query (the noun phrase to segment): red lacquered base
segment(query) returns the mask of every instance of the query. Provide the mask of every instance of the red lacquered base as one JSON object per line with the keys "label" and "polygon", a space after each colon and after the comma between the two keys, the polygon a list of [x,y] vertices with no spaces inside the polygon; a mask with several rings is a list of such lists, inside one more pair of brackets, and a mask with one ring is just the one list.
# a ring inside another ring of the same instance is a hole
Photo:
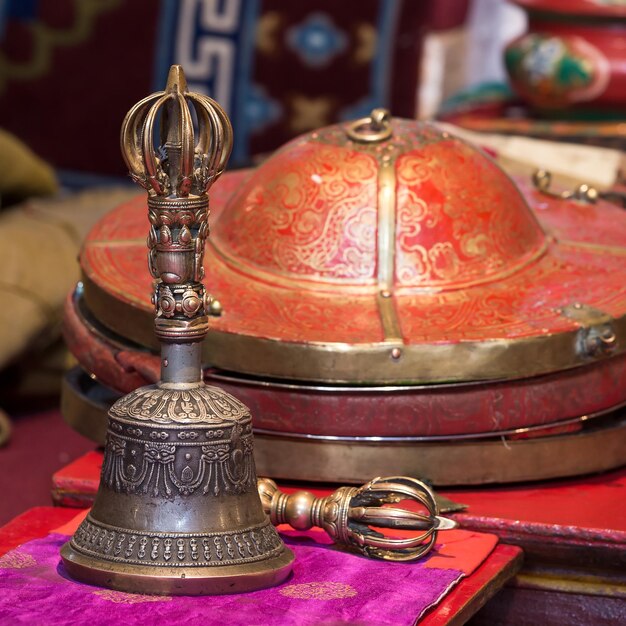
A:
{"label": "red lacquered base", "polygon": [[[530,560],[557,562],[567,565],[596,563],[603,568],[626,569],[626,507],[622,506],[623,496],[626,491],[626,468],[596,476],[545,482],[536,486],[524,485],[516,486],[443,490],[442,495],[468,506],[467,512],[454,515],[463,527],[498,534],[503,541],[523,546]],[[102,453],[94,450],[53,474],[53,500],[63,506],[81,503],[85,506],[91,506],[99,484]],[[319,495],[328,495],[333,489],[317,486],[314,491]]]}
{"label": "red lacquered base", "polygon": [[[575,431],[581,428],[580,416],[584,415],[586,422],[623,404],[626,398],[626,353],[608,360],[550,375],[519,380],[461,384],[376,386],[372,387],[313,384],[267,380],[236,375],[209,368],[204,372],[206,384],[217,385],[238,398],[249,407],[254,418],[255,430],[277,435],[297,434],[330,437],[399,437],[452,439],[520,434],[535,436]],[[121,394],[158,381],[160,373],[160,360],[157,354],[140,349],[107,330],[89,313],[79,289],[66,300],[64,319],[64,334],[68,346],[83,368],[103,384]]]}

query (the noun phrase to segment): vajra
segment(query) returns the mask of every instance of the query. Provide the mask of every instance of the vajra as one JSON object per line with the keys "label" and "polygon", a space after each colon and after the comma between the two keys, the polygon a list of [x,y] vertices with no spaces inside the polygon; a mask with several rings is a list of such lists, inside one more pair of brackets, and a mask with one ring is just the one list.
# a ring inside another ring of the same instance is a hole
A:
{"label": "vajra", "polygon": [[[457,528],[457,522],[439,515],[439,508],[432,490],[424,483],[411,477],[388,477],[374,479],[360,487],[341,487],[328,496],[319,499],[306,490],[288,494],[281,491],[273,480],[266,478],[258,479],[258,487],[264,509],[274,525],[287,524],[297,530],[307,530],[314,527],[320,527],[339,545],[355,549],[369,557],[390,561],[411,561],[419,559],[430,551],[434,545],[439,531]],[[403,502],[408,504],[407,508],[386,506]]]}

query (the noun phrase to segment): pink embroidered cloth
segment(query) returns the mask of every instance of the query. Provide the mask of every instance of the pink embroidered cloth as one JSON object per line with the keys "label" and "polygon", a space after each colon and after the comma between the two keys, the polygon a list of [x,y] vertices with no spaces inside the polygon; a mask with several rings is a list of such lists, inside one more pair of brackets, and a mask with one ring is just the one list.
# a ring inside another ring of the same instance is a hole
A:
{"label": "pink embroidered cloth", "polygon": [[360,626],[377,624],[411,625],[439,602],[462,577],[471,574],[491,552],[497,543],[496,536],[459,530],[439,534],[441,541],[430,555],[423,560],[412,564],[379,562],[335,549],[323,533],[312,531],[306,533],[284,530],[281,534],[296,556],[293,574],[283,585],[273,588],[244,594],[212,597],[165,597],[130,594],[98,588],[75,582],[66,575],[58,552],[84,514],[44,538],[28,542],[0,557],[0,614],[3,623],[106,626],[116,622],[128,626],[158,624],[171,625],[201,623],[205,626],[220,625],[285,625],[356,624]]}

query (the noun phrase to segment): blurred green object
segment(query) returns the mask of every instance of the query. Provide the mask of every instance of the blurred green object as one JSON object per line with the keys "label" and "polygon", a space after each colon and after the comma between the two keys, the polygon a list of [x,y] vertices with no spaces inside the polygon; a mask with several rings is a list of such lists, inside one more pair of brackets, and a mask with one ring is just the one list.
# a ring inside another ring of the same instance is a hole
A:
{"label": "blurred green object", "polygon": [[4,445],[8,440],[10,435],[11,429],[11,425],[8,417],[5,412],[0,409],[0,447]]}
{"label": "blurred green object", "polygon": [[485,82],[460,91],[448,98],[442,103],[438,112],[438,116],[444,117],[448,114],[461,112],[466,109],[472,109],[482,105],[500,105],[512,99],[514,94],[511,89],[507,84],[499,82]]}
{"label": "blurred green object", "polygon": [[22,142],[10,133],[0,129],[0,205],[5,206],[30,197],[54,195],[58,190],[59,185],[53,169],[50,165],[36,155]]}

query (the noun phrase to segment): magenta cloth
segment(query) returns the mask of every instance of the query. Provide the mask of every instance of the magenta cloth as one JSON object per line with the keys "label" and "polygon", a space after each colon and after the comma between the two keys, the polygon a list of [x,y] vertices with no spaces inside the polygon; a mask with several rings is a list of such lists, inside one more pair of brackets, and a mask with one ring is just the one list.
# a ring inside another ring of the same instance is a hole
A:
{"label": "magenta cloth", "polygon": [[426,560],[411,564],[381,562],[339,551],[319,541],[319,533],[313,540],[300,534],[295,538],[290,532],[282,535],[296,556],[292,578],[279,587],[238,595],[207,597],[164,597],[129,594],[107,590],[78,583],[68,578],[59,557],[60,547],[70,538],[66,535],[54,533],[44,538],[28,542],[0,557],[0,619],[2,624],[109,626],[115,622],[125,626],[159,624],[247,625],[376,624],[411,625],[443,597],[464,575],[460,570],[425,567]]}

